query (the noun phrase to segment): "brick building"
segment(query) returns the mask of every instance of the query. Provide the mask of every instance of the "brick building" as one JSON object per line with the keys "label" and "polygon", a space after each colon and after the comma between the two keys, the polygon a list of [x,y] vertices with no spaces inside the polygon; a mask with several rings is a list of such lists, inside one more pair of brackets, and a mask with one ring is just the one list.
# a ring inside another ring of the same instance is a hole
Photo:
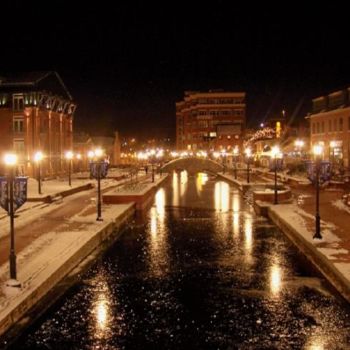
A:
{"label": "brick building", "polygon": [[229,150],[237,146],[241,148],[242,146],[246,122],[246,115],[245,92],[226,92],[219,90],[211,91],[207,92],[185,92],[184,100],[180,102],[176,103],[176,145],[178,150],[219,150],[224,149]]}
{"label": "brick building", "polygon": [[331,161],[332,163],[349,167],[350,145],[350,87],[345,89],[333,92],[325,96],[317,97],[312,100],[312,111],[307,117],[310,123],[310,144],[311,148],[315,144],[322,144],[324,147],[324,158]]}
{"label": "brick building", "polygon": [[76,106],[71,96],[57,72],[31,72],[5,76],[0,76],[0,155],[2,160],[4,152],[13,151],[18,155],[18,168],[19,172],[30,176],[34,175],[33,158],[34,152],[41,151],[45,157],[42,163],[42,176],[53,176],[65,173],[67,166],[64,156],[65,152],[72,149],[73,127],[73,116]]}

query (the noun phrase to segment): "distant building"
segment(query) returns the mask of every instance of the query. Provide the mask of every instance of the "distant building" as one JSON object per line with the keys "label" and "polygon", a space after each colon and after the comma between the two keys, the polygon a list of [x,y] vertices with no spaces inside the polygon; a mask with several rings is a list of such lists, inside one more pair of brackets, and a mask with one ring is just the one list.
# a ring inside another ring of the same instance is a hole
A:
{"label": "distant building", "polygon": [[32,72],[17,74],[0,78],[0,151],[1,159],[4,152],[13,151],[18,155],[18,168],[19,172],[30,176],[34,176],[33,159],[35,152],[41,151],[45,157],[41,166],[43,176],[55,176],[66,172],[67,164],[64,155],[66,151],[72,149],[73,131],[73,117],[76,106],[70,94],[59,75],[55,72]]}
{"label": "distant building", "polygon": [[104,136],[93,136],[91,137],[94,148],[102,148],[105,152],[108,158],[111,165],[116,165],[120,164],[121,150],[121,145],[119,133],[115,130],[114,137]]}
{"label": "distant building", "polygon": [[329,160],[333,163],[347,167],[349,167],[350,139],[350,87],[345,89],[333,92],[325,96],[317,97],[312,100],[312,111],[307,117],[310,123],[310,141],[311,147],[316,144],[322,144],[324,148],[324,158]]}
{"label": "distant building", "polygon": [[191,91],[185,92],[184,100],[180,102],[176,103],[176,145],[178,150],[220,150],[224,149],[229,150],[237,146],[242,147],[246,123],[246,113],[245,92],[226,92],[219,90],[204,92]]}
{"label": "distant building", "polygon": [[80,132],[78,133],[74,133],[73,138],[73,152],[75,156],[73,159],[73,170],[76,171],[85,171],[89,169],[88,166],[88,152],[94,148],[93,142],[91,136],[88,134],[84,132]]}

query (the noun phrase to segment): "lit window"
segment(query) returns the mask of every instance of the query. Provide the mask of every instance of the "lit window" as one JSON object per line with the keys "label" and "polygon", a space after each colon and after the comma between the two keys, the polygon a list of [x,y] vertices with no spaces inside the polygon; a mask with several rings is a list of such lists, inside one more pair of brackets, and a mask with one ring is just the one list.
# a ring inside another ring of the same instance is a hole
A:
{"label": "lit window", "polygon": [[13,97],[13,110],[16,111],[22,111],[24,108],[24,102],[23,95],[21,94],[14,94]]}
{"label": "lit window", "polygon": [[13,121],[13,132],[18,133],[24,132],[24,121],[23,117],[21,118],[15,118]]}

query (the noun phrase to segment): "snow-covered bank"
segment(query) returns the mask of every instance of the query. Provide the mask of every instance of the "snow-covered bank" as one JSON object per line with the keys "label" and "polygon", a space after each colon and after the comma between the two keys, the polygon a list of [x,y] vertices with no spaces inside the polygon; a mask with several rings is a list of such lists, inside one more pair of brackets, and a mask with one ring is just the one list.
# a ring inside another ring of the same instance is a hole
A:
{"label": "snow-covered bank", "polygon": [[280,205],[270,206],[268,210],[268,215],[273,222],[282,229],[287,236],[319,271],[338,291],[349,303],[350,301],[350,252],[341,245],[341,240],[337,235],[337,228],[333,223],[321,221],[322,240],[317,240],[313,239],[315,224],[314,217],[293,204],[289,205]]}

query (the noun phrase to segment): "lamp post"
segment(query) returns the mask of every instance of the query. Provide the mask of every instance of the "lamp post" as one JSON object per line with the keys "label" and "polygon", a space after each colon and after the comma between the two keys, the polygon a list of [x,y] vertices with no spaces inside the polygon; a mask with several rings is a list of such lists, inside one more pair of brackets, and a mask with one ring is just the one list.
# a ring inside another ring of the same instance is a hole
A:
{"label": "lamp post", "polygon": [[250,170],[249,165],[250,165],[251,149],[246,147],[245,152],[247,159],[247,183],[250,183]]}
{"label": "lamp post", "polygon": [[107,172],[108,162],[102,159],[104,152],[102,149],[99,148],[94,151],[89,151],[88,156],[90,160],[90,176],[96,179],[97,181],[97,186],[97,221],[103,221],[102,216],[102,211],[101,188],[101,179],[105,178],[107,174]]}
{"label": "lamp post", "polygon": [[156,182],[155,181],[154,167],[154,163],[156,152],[153,148],[149,153],[151,157],[152,174],[152,183]]}
{"label": "lamp post", "polygon": [[234,178],[237,179],[237,161],[238,151],[239,153],[238,147],[235,147],[233,150],[234,166]]}
{"label": "lamp post", "polygon": [[41,151],[37,151],[34,156],[34,160],[37,166],[38,185],[38,193],[41,194],[42,194],[41,187],[41,162],[43,158],[43,154]]}
{"label": "lamp post", "polygon": [[9,208],[10,224],[10,254],[9,258],[10,268],[10,279],[14,281],[12,281],[11,286],[20,287],[20,283],[17,281],[16,260],[15,250],[14,231],[14,173],[14,169],[17,162],[17,156],[14,154],[6,154],[4,159],[5,163],[9,170],[9,174],[7,186],[7,190],[9,203],[8,208]]}
{"label": "lamp post", "polygon": [[315,233],[313,237],[315,239],[322,239],[322,236],[320,232],[320,225],[319,204],[319,181],[320,165],[320,161],[321,155],[323,151],[323,147],[320,145],[314,145],[313,149],[313,153],[315,157],[315,161],[316,173],[315,175],[316,179],[316,204],[315,225]]}
{"label": "lamp post", "polygon": [[73,152],[71,151],[67,151],[65,154],[65,158],[67,159],[68,163],[68,181],[70,188],[71,186],[71,176],[72,166]]}
{"label": "lamp post", "polygon": [[278,199],[277,182],[277,157],[280,153],[280,150],[278,146],[274,146],[271,150],[271,155],[274,159],[274,204],[278,204]]}

